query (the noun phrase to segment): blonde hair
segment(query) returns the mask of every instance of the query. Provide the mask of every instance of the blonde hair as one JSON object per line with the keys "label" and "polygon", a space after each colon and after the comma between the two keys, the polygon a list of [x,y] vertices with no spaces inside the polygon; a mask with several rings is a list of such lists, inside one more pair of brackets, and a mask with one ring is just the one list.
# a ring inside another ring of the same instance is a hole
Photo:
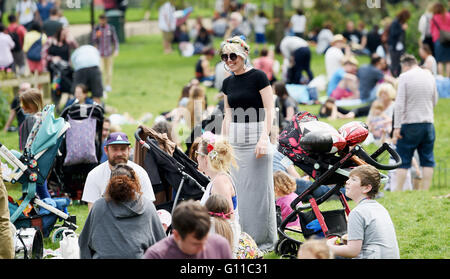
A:
{"label": "blonde hair", "polygon": [[276,171],[273,175],[274,184],[274,188],[282,194],[284,195],[288,195],[296,190],[296,183],[294,179],[284,171]]}
{"label": "blonde hair", "polygon": [[[206,103],[205,98],[206,90],[203,86],[199,85],[200,86],[195,86],[191,87],[189,94],[189,100],[188,98],[187,108],[190,114],[190,122],[191,128],[194,128],[194,126],[202,121],[202,116],[203,112],[206,108]],[[201,105],[200,108],[195,105],[197,102],[197,105],[200,101]]]}
{"label": "blonde hair", "polygon": [[298,253],[297,258],[302,259],[333,259],[334,257],[331,251],[326,243],[326,240],[322,239],[314,239],[314,238],[306,241],[302,244],[300,246]]}
{"label": "blonde hair", "polygon": [[221,55],[224,51],[228,52],[233,53],[233,52],[240,56],[245,60],[248,57],[250,49],[249,45],[239,36],[235,36],[233,37],[228,39],[221,43],[220,52]]}
{"label": "blonde hair", "polygon": [[378,109],[382,111],[384,111],[385,108],[382,102],[378,100],[375,100],[371,105],[370,112],[372,112],[374,110]]}
{"label": "blonde hair", "polygon": [[387,93],[390,99],[393,100],[396,98],[396,90],[392,84],[384,82],[385,83],[380,84],[380,85],[377,91],[377,96],[379,99],[382,92],[383,92]]}
{"label": "blonde hair", "polygon": [[[238,166],[234,157],[234,152],[232,147],[230,143],[225,139],[219,136],[215,136],[214,142],[211,142],[211,140],[206,138],[202,138],[198,146],[201,153],[207,155],[209,163],[212,169],[219,172],[223,172],[230,173],[231,169],[231,166],[236,167]],[[208,145],[210,145],[214,148],[208,152]]]}
{"label": "blonde hair", "polygon": [[227,239],[229,243],[231,248],[233,248],[233,231],[231,225],[228,221],[229,216],[231,212],[231,209],[227,200],[223,195],[217,194],[210,195],[205,204],[206,209],[214,221],[214,229],[215,233],[219,234]]}
{"label": "blonde hair", "polygon": [[22,106],[27,108],[33,111],[33,113],[37,113],[43,109],[43,96],[40,90],[34,88],[30,88],[22,93],[19,97],[21,102]]}

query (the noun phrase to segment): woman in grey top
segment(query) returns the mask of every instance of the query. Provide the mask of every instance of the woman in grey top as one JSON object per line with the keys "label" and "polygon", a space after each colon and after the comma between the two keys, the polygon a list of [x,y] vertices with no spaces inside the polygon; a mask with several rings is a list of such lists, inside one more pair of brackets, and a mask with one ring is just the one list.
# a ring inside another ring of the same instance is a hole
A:
{"label": "woman in grey top", "polygon": [[112,170],[111,177],[104,196],[95,202],[88,216],[79,238],[80,254],[80,258],[85,259],[116,258],[141,258],[147,249],[158,241],[166,237],[165,233],[153,203],[142,195],[138,178],[133,169],[125,164],[118,164],[114,170]]}

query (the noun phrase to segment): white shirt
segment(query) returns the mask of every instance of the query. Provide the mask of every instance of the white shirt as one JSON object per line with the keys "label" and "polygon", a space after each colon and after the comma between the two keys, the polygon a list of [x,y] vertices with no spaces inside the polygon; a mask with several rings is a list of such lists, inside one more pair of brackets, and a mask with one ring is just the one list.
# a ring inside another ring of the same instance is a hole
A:
{"label": "white shirt", "polygon": [[263,17],[255,16],[253,24],[254,24],[254,29],[255,33],[261,34],[265,34],[266,29],[265,27],[269,22],[267,18]]}
{"label": "white shirt", "polygon": [[159,10],[159,12],[158,25],[161,30],[165,32],[170,32],[175,30],[176,28],[175,8],[169,3],[171,2],[167,2],[161,6]]}
{"label": "white shirt", "polygon": [[37,6],[35,2],[31,0],[27,0],[29,1],[19,1],[16,5],[16,10],[19,14],[18,22],[22,25],[26,24],[30,22],[34,19],[34,14],[37,10]]}
{"label": "white shirt", "polygon": [[10,65],[14,62],[11,50],[15,45],[14,41],[12,40],[11,36],[5,33],[0,33],[0,65],[1,67],[5,67]]}
{"label": "white shirt", "polygon": [[[108,160],[93,169],[89,172],[86,180],[82,197],[82,201],[93,203],[102,197],[105,191],[110,179],[111,175],[111,171]],[[153,202],[155,201],[155,197],[151,183],[150,179],[146,171],[140,166],[129,160],[127,163],[128,166],[132,167],[138,177],[141,187],[141,191],[145,197]]]}
{"label": "white shirt", "polygon": [[289,59],[291,55],[292,55],[294,51],[301,47],[307,47],[309,46],[307,42],[303,39],[296,36],[285,36],[280,43],[280,51],[282,54],[284,58]]}
{"label": "white shirt", "polygon": [[325,50],[330,44],[333,38],[333,34],[331,30],[327,29],[322,29],[319,33],[317,38],[317,42],[316,51],[318,54],[323,54]]}
{"label": "white shirt", "polygon": [[335,71],[342,67],[342,60],[344,56],[344,54],[341,49],[340,49],[336,47],[330,47],[326,52],[324,57],[327,76],[327,77],[329,81],[335,72]]}
{"label": "white shirt", "polygon": [[305,31],[306,21],[306,17],[303,15],[302,15],[295,14],[291,17],[290,22],[292,26],[292,31],[295,33],[302,33]]}

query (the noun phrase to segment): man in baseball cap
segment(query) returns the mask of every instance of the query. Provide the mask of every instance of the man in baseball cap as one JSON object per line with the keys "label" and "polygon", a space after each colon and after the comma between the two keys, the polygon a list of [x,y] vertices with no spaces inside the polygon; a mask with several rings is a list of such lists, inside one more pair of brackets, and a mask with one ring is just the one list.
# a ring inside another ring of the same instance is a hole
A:
{"label": "man in baseball cap", "polygon": [[133,168],[139,179],[143,196],[152,201],[155,201],[155,197],[151,183],[151,182],[147,173],[142,167],[129,160],[128,160],[131,150],[131,145],[126,134],[122,132],[114,132],[109,134],[105,143],[104,150],[108,159],[106,162],[102,163],[89,172],[84,188],[82,200],[88,203],[88,208],[90,210],[94,202],[102,196],[109,182],[111,174],[111,171],[117,164],[122,163],[126,164]]}

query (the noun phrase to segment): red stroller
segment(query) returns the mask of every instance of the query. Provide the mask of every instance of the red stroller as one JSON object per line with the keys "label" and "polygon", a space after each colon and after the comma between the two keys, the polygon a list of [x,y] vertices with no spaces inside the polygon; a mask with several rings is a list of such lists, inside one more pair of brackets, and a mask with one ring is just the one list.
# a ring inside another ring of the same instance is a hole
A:
{"label": "red stroller", "polygon": [[[287,231],[302,234],[305,239],[320,234],[326,238],[333,236],[341,236],[347,233],[347,217],[350,212],[345,196],[339,190],[345,183],[348,178],[351,169],[362,164],[369,164],[380,170],[391,170],[397,168],[401,163],[400,157],[390,145],[385,143],[370,156],[359,144],[364,141],[368,134],[367,125],[361,122],[354,121],[346,124],[338,130],[323,122],[317,120],[316,116],[304,111],[296,114],[289,125],[282,131],[279,137],[279,151],[290,158],[296,165],[315,180],[313,184],[296,198],[291,204],[293,211],[281,223],[278,228],[279,239],[275,250],[277,254],[289,257],[295,257],[302,242],[288,235]],[[318,206],[335,194],[339,196],[344,209],[325,211],[321,211]],[[315,200],[311,193],[321,185],[335,185],[326,193]],[[384,165],[376,160],[386,151],[389,153],[396,162],[392,165]],[[288,223],[295,221],[298,216],[301,230],[286,227]],[[387,180],[387,176],[380,173],[383,182]],[[314,222],[321,226],[310,226]]]}

